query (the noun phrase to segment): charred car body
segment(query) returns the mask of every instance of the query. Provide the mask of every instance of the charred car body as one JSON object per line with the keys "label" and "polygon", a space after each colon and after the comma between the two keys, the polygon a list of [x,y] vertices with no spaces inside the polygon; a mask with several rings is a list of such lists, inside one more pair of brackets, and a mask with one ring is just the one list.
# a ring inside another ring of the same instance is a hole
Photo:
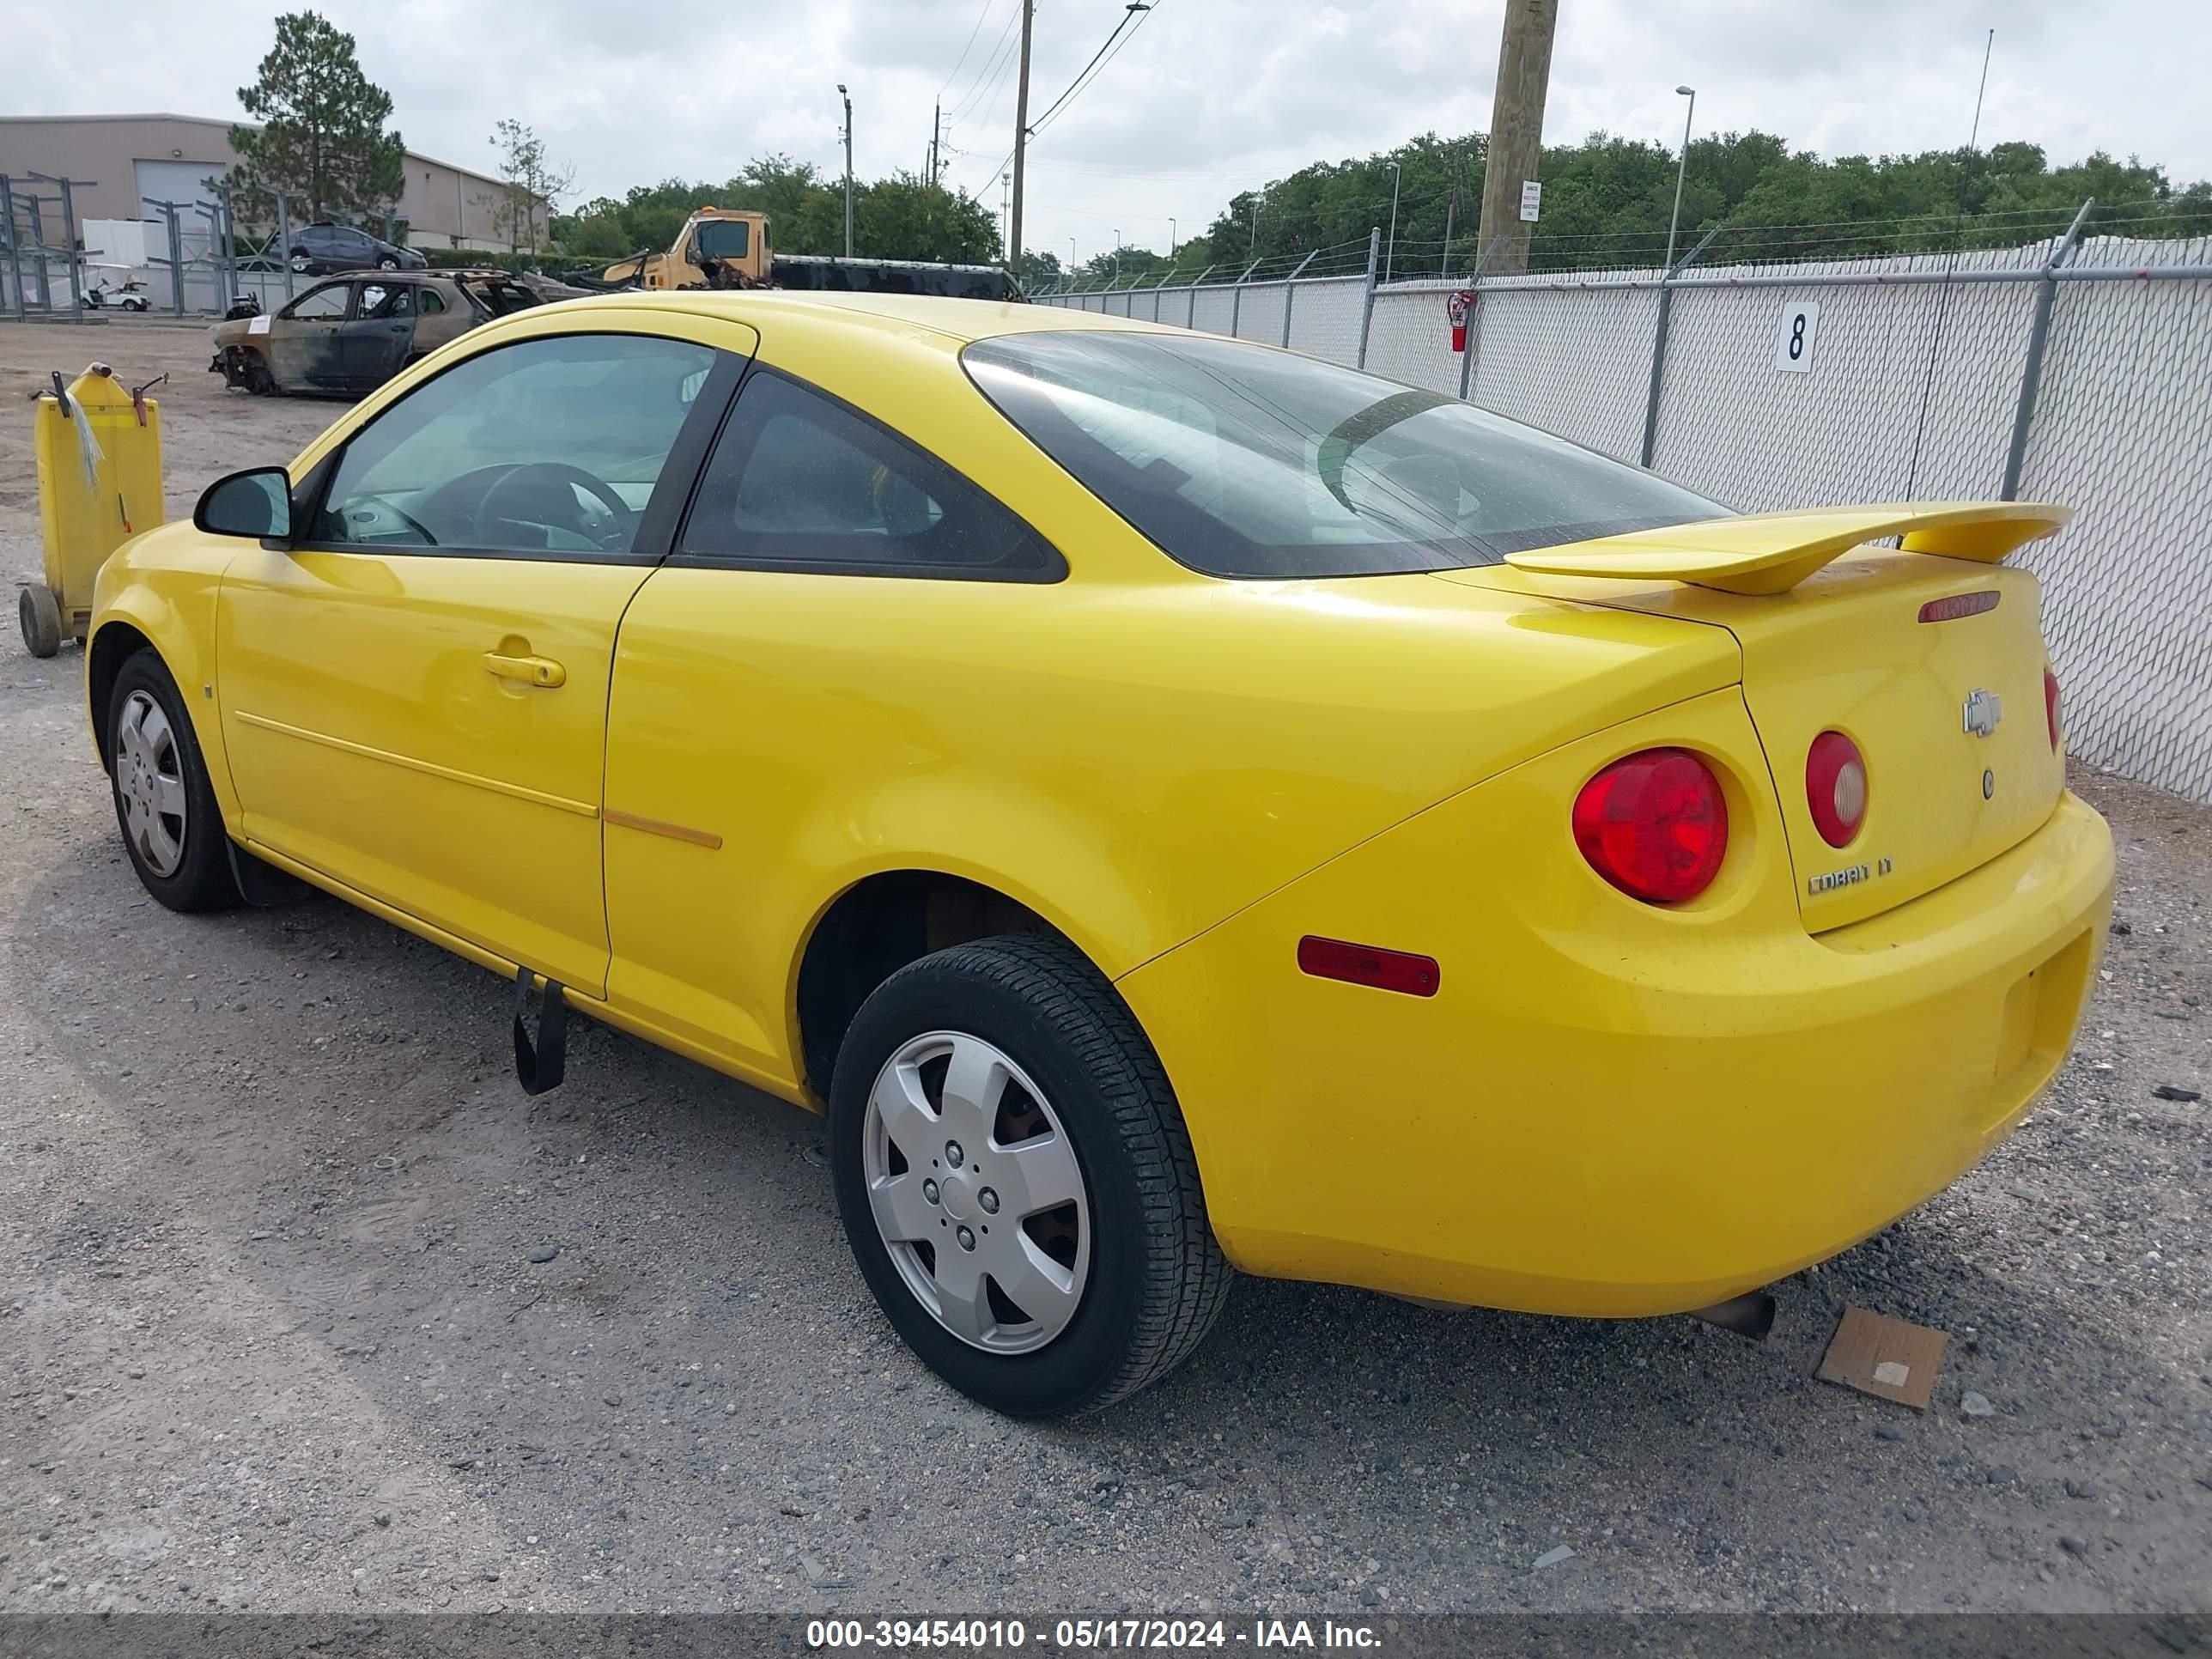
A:
{"label": "charred car body", "polygon": [[215,355],[209,368],[233,387],[254,392],[356,394],[372,390],[406,366],[484,321],[554,300],[576,296],[581,290],[489,269],[420,272],[355,271],[317,283],[276,312],[227,319],[210,330]]}

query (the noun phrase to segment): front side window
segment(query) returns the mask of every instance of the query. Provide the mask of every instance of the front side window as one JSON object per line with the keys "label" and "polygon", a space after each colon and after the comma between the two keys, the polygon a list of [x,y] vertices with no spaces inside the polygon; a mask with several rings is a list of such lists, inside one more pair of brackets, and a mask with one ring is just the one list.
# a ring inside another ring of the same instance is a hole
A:
{"label": "front side window", "polygon": [[325,544],[614,557],[630,553],[638,522],[715,355],[697,343],[641,336],[586,333],[524,341],[471,356],[400,398],[348,442],[327,491],[312,538]]}
{"label": "front side window", "polygon": [[347,313],[353,288],[348,283],[335,283],[311,289],[279,313],[286,319],[332,320],[343,319]]}
{"label": "front side window", "polygon": [[757,372],[749,378],[707,466],[678,548],[688,557],[717,562],[872,574],[1050,580],[1065,573],[1059,555],[1013,513],[941,461],[832,398],[775,373]]}
{"label": "front side window", "polygon": [[1002,413],[1103,501],[1177,562],[1206,574],[1231,578],[1318,578],[1492,564],[1509,552],[1724,515],[1727,509],[1633,467],[1449,398],[1264,347],[1202,337],[1069,330],[981,340],[963,354],[970,376]]}
{"label": "front side window", "polygon": [[703,221],[694,228],[695,258],[712,258],[720,261],[740,261],[745,258],[749,251],[750,226],[747,221]]}
{"label": "front side window", "polygon": [[429,315],[441,313],[447,308],[442,297],[435,289],[426,287],[418,290],[417,308],[422,315]]}

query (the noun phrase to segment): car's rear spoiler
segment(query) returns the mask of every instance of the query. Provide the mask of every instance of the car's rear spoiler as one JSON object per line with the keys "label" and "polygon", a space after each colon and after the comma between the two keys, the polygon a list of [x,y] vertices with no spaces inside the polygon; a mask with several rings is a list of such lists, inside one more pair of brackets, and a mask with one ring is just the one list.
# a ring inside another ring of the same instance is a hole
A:
{"label": "car's rear spoiler", "polygon": [[1805,509],[1709,520],[1506,555],[1506,562],[1522,570],[1548,574],[1637,580],[1668,580],[1741,594],[1765,595],[1784,592],[1851,548],[1876,539],[1901,536],[1903,550],[1996,564],[2027,543],[2052,534],[2071,519],[2072,508],[2051,503],[1940,501]]}

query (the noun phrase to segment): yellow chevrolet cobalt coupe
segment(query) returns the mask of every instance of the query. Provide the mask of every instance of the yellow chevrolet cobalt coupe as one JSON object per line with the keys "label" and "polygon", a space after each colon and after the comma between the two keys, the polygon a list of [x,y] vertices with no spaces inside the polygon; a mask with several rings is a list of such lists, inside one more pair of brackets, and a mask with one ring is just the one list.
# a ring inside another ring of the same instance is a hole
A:
{"label": "yellow chevrolet cobalt coupe", "polygon": [[472,331],[359,404],[288,467],[236,473],[106,565],[88,651],[89,709],[131,860],[163,904],[200,911],[310,882],[516,981],[518,1070],[532,1091],[558,1080],[565,1011],[575,1010],[829,1115],[835,1188],[852,1249],[887,1319],[944,1379],[1010,1413],[1096,1409],[1164,1375],[1202,1340],[1238,1268],[1462,1304],[1604,1317],[1705,1310],[1841,1250],[1942,1188],[2007,1133],[2068,1049],[2104,942],[2114,864],[2105,823],[2063,787],[2062,723],[2032,575],[2002,562],[2066,517],[2057,507],[1949,502],[1740,517],[1649,475],[1456,403],[1261,346],[1063,311],[969,301],[733,292],[608,296],[531,310]]}

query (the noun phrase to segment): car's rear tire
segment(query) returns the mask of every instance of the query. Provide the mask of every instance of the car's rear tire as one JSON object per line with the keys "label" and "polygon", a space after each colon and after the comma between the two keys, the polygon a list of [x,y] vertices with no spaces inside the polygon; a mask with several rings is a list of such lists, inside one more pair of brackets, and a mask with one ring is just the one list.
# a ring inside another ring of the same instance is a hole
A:
{"label": "car's rear tire", "polygon": [[834,1072],[830,1113],[833,1178],[847,1237],[878,1305],[910,1346],[941,1377],[980,1402],[1012,1416],[1047,1416],[1103,1409],[1165,1375],[1187,1358],[1219,1314],[1233,1276],[1211,1232],[1194,1155],[1177,1103],[1152,1048],[1108,981],[1073,947],[1059,939],[1012,935],[953,946],[905,967],[872,993],[847,1032]]}
{"label": "car's rear tire", "polygon": [[119,828],[132,865],[147,891],[166,907],[185,914],[228,908],[240,902],[225,828],[193,729],[173,679],[157,653],[149,647],[132,654],[117,674],[105,718],[108,767]]}

